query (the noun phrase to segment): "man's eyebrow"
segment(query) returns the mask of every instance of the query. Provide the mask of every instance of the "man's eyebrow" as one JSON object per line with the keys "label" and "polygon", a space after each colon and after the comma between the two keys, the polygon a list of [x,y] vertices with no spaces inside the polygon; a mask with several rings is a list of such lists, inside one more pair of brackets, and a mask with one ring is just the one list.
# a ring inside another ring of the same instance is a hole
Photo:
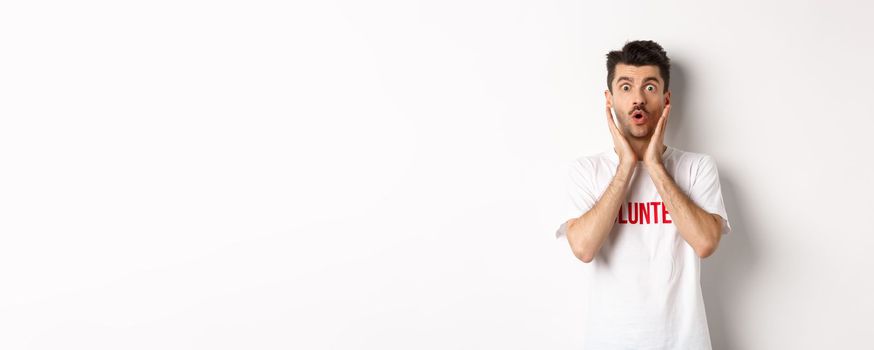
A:
{"label": "man's eyebrow", "polygon": [[[621,76],[617,78],[617,83],[623,80],[625,80],[633,83],[634,81],[634,79],[625,76]],[[643,79],[643,82],[654,81],[657,83],[660,81],[655,77],[650,76]]]}

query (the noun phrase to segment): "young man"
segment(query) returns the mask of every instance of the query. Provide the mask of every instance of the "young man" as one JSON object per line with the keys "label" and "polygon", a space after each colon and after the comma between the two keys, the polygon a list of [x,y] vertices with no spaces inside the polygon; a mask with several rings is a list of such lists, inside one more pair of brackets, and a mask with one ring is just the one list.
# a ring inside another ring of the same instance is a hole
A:
{"label": "young man", "polygon": [[[717,249],[721,235],[732,231],[724,206],[715,160],[707,154],[689,152],[663,144],[670,108],[670,61],[660,45],[652,41],[633,41],[607,54],[606,120],[614,144],[612,149],[578,158],[570,163],[568,189],[570,196],[568,219],[556,232],[556,238],[566,237],[574,255],[584,263],[590,293],[586,349],[712,349],[700,284],[700,260],[709,256]],[[611,108],[616,115],[618,126],[614,121]]]}

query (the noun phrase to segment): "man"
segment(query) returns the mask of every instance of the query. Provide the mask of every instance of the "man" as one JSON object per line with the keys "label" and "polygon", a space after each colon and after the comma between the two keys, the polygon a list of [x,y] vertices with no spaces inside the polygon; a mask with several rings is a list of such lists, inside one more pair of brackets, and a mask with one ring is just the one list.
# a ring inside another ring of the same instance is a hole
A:
{"label": "man", "polygon": [[[715,160],[707,154],[689,152],[662,144],[670,113],[670,61],[660,45],[652,41],[631,41],[620,50],[607,53],[606,121],[614,144],[610,150],[577,158],[570,164],[568,190],[571,198],[568,218],[556,232],[556,238],[566,237],[574,255],[584,263],[590,293],[586,349],[712,349],[700,284],[700,260],[714,254],[722,235],[732,231],[724,206]],[[618,126],[614,121],[611,109],[615,112]]]}

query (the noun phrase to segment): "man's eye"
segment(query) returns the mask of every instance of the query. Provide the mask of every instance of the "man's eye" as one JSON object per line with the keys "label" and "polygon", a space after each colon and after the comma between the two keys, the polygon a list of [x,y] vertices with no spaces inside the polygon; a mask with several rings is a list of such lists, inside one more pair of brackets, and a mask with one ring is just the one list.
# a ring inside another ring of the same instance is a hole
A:
{"label": "man's eye", "polygon": [[646,87],[648,91],[655,91],[655,86],[651,85],[649,85]]}
{"label": "man's eye", "polygon": [[621,87],[623,91],[628,91],[629,87],[628,85],[624,85]]}

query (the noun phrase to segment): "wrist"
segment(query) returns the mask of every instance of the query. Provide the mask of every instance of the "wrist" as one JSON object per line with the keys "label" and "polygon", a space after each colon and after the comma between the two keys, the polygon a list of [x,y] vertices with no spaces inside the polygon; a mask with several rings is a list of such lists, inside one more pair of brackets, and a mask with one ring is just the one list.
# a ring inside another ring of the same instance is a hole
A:
{"label": "wrist", "polygon": [[617,175],[625,175],[630,176],[634,171],[637,166],[638,161],[633,161],[635,162],[621,162],[617,168]]}
{"label": "wrist", "polygon": [[664,168],[664,164],[660,161],[647,161],[649,162],[645,162],[646,167],[651,170],[657,170],[655,169],[663,170]]}

